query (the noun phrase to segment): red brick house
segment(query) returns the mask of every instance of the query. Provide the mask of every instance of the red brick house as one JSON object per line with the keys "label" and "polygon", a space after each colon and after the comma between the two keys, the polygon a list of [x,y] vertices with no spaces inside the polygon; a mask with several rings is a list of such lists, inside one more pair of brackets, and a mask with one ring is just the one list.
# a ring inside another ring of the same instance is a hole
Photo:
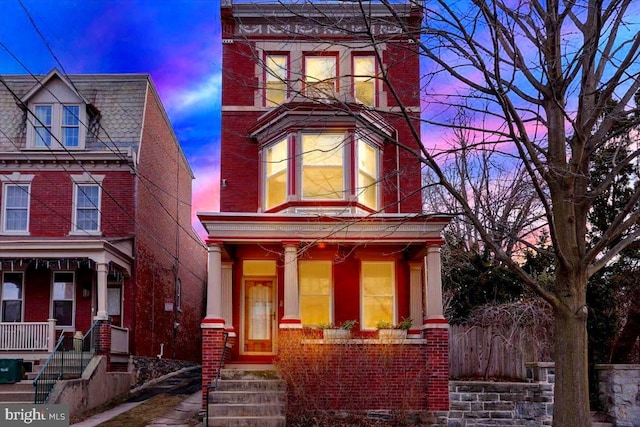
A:
{"label": "red brick house", "polygon": [[[390,10],[378,3],[226,3],[222,4],[223,54],[220,213],[199,213],[199,218],[208,233],[209,270],[207,312],[202,324],[203,342],[203,385],[207,385],[217,373],[225,330],[229,335],[230,355],[227,363],[277,360],[280,342],[296,331],[309,331],[308,349],[301,356],[313,364],[314,347],[334,345],[313,330],[321,325],[358,320],[352,335],[365,347],[380,348],[376,326],[380,320],[396,324],[406,317],[414,320],[407,339],[400,343],[409,353],[389,367],[367,366],[373,383],[391,370],[409,365],[411,375],[420,381],[418,396],[407,409],[448,410],[448,325],[443,316],[440,260],[441,232],[451,217],[422,213],[421,166],[415,154],[420,127],[418,117],[412,124],[397,114],[400,103],[419,117],[419,58],[409,37],[395,24]],[[382,399],[363,381],[348,384],[349,393],[359,399],[331,399],[332,388],[325,386],[326,395],[310,389],[327,409],[393,409],[403,398],[402,377],[387,377],[396,389],[395,397]],[[423,11],[412,2],[392,3],[393,11],[408,28],[419,25]],[[378,42],[374,47],[369,39],[356,36],[365,23],[359,8],[363,5]],[[360,367],[337,366],[334,387],[345,388],[339,373]],[[385,73],[394,84],[398,98],[394,98],[380,77]]]}
{"label": "red brick house", "polygon": [[146,355],[198,360],[201,346],[198,338],[206,279],[206,250],[191,226],[191,188],[193,175],[149,75],[64,75],[55,69],[43,76],[12,75],[0,76],[0,208],[0,257],[2,281],[0,292],[0,357],[40,358],[49,351],[60,333],[87,332],[95,321],[103,339],[102,349],[114,355]]}

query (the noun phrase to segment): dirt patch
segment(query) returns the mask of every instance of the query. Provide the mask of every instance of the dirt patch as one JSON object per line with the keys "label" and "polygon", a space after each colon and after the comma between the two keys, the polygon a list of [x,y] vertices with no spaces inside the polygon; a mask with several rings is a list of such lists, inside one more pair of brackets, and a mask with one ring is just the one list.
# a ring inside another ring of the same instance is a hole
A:
{"label": "dirt patch", "polygon": [[184,368],[198,366],[194,362],[169,359],[161,359],[150,357],[145,357],[137,356],[133,357],[133,361],[135,376],[135,380],[132,388],[138,387],[154,379],[179,370]]}
{"label": "dirt patch", "polygon": [[102,427],[120,427],[124,426],[131,427],[143,427],[149,424],[154,420],[161,417],[175,407],[179,403],[188,396],[178,395],[173,396],[165,395],[157,395],[128,411],[106,422],[99,425]]}

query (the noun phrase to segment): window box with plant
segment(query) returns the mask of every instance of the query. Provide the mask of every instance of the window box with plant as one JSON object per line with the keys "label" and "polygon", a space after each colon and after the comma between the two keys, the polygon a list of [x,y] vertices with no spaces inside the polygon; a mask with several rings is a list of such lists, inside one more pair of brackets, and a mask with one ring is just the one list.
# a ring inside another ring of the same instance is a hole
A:
{"label": "window box with plant", "polygon": [[412,325],[412,318],[404,318],[401,322],[397,324],[392,324],[391,322],[381,321],[377,322],[377,327],[379,335],[378,336],[381,341],[393,341],[402,340],[406,339],[408,331]]}
{"label": "window box with plant", "polygon": [[358,322],[355,320],[347,320],[339,325],[329,324],[322,324],[318,326],[323,330],[323,338],[328,341],[347,340],[351,338],[351,329],[353,329]]}

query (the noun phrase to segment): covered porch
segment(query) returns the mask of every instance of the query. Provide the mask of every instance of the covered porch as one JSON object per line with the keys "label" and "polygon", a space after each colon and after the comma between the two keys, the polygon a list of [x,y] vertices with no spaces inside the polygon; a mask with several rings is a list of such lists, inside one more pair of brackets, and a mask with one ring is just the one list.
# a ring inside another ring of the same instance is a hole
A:
{"label": "covered porch", "polygon": [[38,360],[52,351],[60,335],[79,336],[86,334],[95,321],[107,321],[110,326],[111,341],[110,345],[115,353],[127,354],[129,347],[129,332],[123,310],[123,290],[130,282],[133,258],[131,239],[118,241],[92,240],[3,241],[0,247],[0,261],[2,280],[0,291],[0,357],[20,358],[26,360]]}

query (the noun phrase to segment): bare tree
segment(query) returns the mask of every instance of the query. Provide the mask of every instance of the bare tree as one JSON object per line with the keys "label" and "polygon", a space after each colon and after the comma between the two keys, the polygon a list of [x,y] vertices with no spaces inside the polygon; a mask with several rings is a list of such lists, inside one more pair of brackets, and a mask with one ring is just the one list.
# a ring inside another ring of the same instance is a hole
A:
{"label": "bare tree", "polygon": [[[398,148],[414,155],[426,170],[425,191],[441,194],[444,209],[460,212],[474,229],[468,234],[478,239],[552,307],[555,322],[554,349],[556,368],[554,426],[590,426],[587,356],[586,280],[640,236],[640,185],[597,241],[588,240],[588,216],[595,198],[604,193],[626,165],[638,161],[639,149],[637,140],[615,137],[618,132],[639,124],[634,95],[640,88],[640,39],[638,18],[640,5],[632,0],[585,0],[541,2],[537,0],[476,0],[455,3],[446,0],[408,1],[415,8],[423,8],[421,25],[412,25],[397,13],[397,2],[380,1],[397,20],[380,22],[366,0],[356,0],[334,6],[332,13],[317,17],[324,10],[312,2],[281,3],[295,16],[315,20],[316,25],[330,26],[337,35],[335,43],[339,44],[342,37],[354,37],[374,52],[381,67],[376,78],[383,80],[387,98],[397,106],[383,112],[404,120],[413,128],[413,141],[397,140]],[[420,55],[424,71],[421,82],[402,82],[392,74],[400,65],[384,51],[389,34],[382,36],[374,28],[381,25],[394,25],[412,39],[405,56]],[[543,227],[549,233],[556,274],[552,288],[546,287],[521,267],[520,247],[536,250],[534,237]],[[628,153],[610,166],[608,175],[594,186],[590,176],[596,153],[605,145],[618,144]],[[330,98],[337,112],[349,112],[348,102],[332,93],[326,93],[322,80],[313,84],[324,106]],[[418,84],[422,87],[422,112],[402,102],[406,86]],[[299,89],[304,76],[289,75],[284,83],[295,96],[308,96]],[[361,13],[362,25],[354,25],[335,11],[342,6]],[[281,25],[293,35],[296,27],[274,16],[274,25]],[[301,11],[301,3],[314,11],[313,18]],[[300,37],[311,41],[314,33],[299,33]],[[424,140],[420,138],[419,126],[427,131]],[[328,49],[324,39],[318,48]]]}

